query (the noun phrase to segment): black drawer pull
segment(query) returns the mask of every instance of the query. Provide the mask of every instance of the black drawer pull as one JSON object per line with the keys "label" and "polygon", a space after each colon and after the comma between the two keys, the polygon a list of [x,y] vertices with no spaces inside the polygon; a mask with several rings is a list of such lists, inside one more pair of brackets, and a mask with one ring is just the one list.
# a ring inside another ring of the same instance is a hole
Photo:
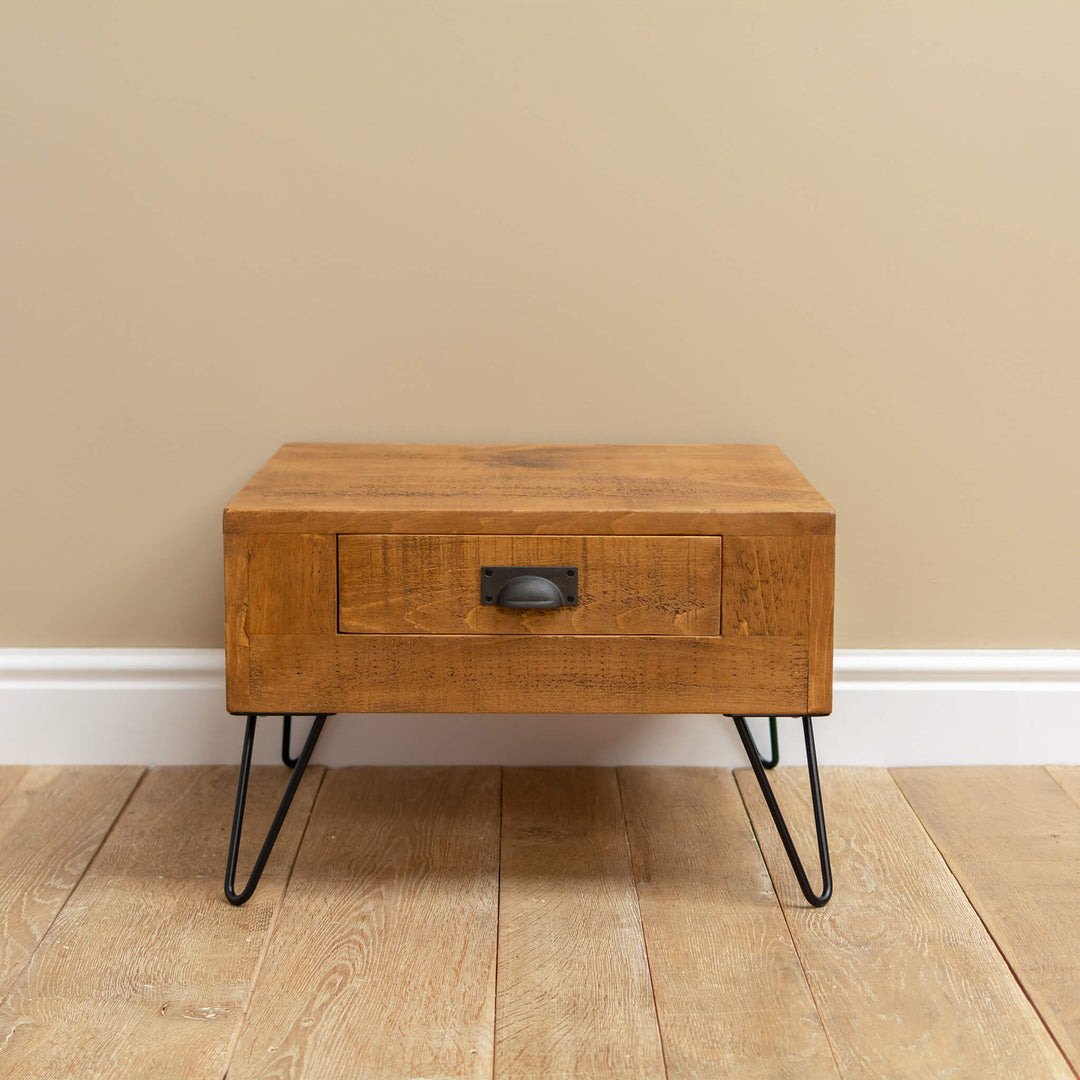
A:
{"label": "black drawer pull", "polygon": [[483,605],[517,609],[546,609],[577,605],[578,584],[576,567],[483,567],[481,573],[481,596]]}

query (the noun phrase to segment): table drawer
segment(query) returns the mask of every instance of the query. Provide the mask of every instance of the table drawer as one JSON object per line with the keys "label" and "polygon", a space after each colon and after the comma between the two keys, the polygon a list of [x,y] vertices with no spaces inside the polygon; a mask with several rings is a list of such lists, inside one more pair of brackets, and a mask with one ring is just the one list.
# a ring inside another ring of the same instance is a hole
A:
{"label": "table drawer", "polygon": [[[720,632],[722,549],[721,537],[675,536],[415,535],[367,534],[338,536],[338,632],[366,634],[544,634],[717,636]],[[576,567],[575,605],[542,610],[520,610],[484,605],[481,585],[484,566]]]}
{"label": "table drawer", "polygon": [[[831,709],[833,536],[726,535],[719,537],[308,533],[226,534],[226,681],[229,712],[547,712],[823,714]],[[480,569],[489,566],[578,566],[582,593],[579,606],[541,611],[500,610],[481,604]],[[614,596],[601,587],[604,580],[620,583]],[[451,585],[463,573],[456,596]],[[492,630],[482,620],[499,620]]]}

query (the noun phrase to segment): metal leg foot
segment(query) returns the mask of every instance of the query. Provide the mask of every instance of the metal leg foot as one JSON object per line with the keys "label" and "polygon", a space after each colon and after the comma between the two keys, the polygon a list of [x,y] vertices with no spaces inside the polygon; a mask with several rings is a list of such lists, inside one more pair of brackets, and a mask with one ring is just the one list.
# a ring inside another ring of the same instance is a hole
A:
{"label": "metal leg foot", "polygon": [[820,893],[814,893],[766,774],[766,769],[775,766],[778,756],[775,738],[775,718],[771,717],[771,733],[773,737],[773,761],[771,766],[761,757],[743,716],[732,717],[758,783],[803,894],[811,905],[818,907],[826,905],[832,894],[832,879],[813,733],[812,718],[807,715],[802,717],[806,749],[807,764],[821,872],[822,886]]}
{"label": "metal leg foot", "polygon": [[240,893],[235,890],[235,879],[258,714],[248,714],[241,757],[236,801],[229,844],[224,889],[226,898],[232,905],[240,905],[246,902],[254,892],[274,845],[324,725],[328,714],[317,714],[299,757],[293,760],[289,756],[289,743],[291,716],[284,716],[282,755],[284,763],[292,766],[292,774],[246,885]]}

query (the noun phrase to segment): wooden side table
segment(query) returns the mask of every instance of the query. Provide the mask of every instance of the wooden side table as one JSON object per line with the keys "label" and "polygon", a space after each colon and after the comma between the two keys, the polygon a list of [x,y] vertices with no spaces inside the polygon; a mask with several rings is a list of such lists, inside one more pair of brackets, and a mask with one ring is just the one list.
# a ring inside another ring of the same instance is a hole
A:
{"label": "wooden side table", "polygon": [[[285,444],[229,504],[224,513],[227,710],[248,716],[226,874],[226,897],[242,904],[253,892],[328,715],[348,712],[713,713],[731,715],[804,893],[815,906],[829,901],[831,878],[811,719],[831,712],[834,511],[776,447],[708,445],[547,445]],[[245,889],[235,890],[236,863],[257,719],[265,714],[284,717],[282,758],[294,771]],[[802,716],[822,878],[821,892],[813,892],[764,771],[777,764],[776,716]],[[752,715],[770,716],[771,754],[763,759],[745,722]],[[291,758],[290,721],[297,713],[316,717],[300,755]]]}

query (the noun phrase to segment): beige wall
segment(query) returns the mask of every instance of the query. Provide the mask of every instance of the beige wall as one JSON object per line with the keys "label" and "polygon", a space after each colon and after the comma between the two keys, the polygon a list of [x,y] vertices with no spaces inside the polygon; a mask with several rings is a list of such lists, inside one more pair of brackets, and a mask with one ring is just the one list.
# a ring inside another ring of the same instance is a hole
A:
{"label": "beige wall", "polygon": [[219,645],[221,638],[220,508],[283,440],[779,442],[839,512],[837,644],[843,647],[1080,647],[1080,363],[1080,6],[1073,3],[607,2],[122,2],[9,0],[0,6],[0,435],[4,473],[0,645]]}

